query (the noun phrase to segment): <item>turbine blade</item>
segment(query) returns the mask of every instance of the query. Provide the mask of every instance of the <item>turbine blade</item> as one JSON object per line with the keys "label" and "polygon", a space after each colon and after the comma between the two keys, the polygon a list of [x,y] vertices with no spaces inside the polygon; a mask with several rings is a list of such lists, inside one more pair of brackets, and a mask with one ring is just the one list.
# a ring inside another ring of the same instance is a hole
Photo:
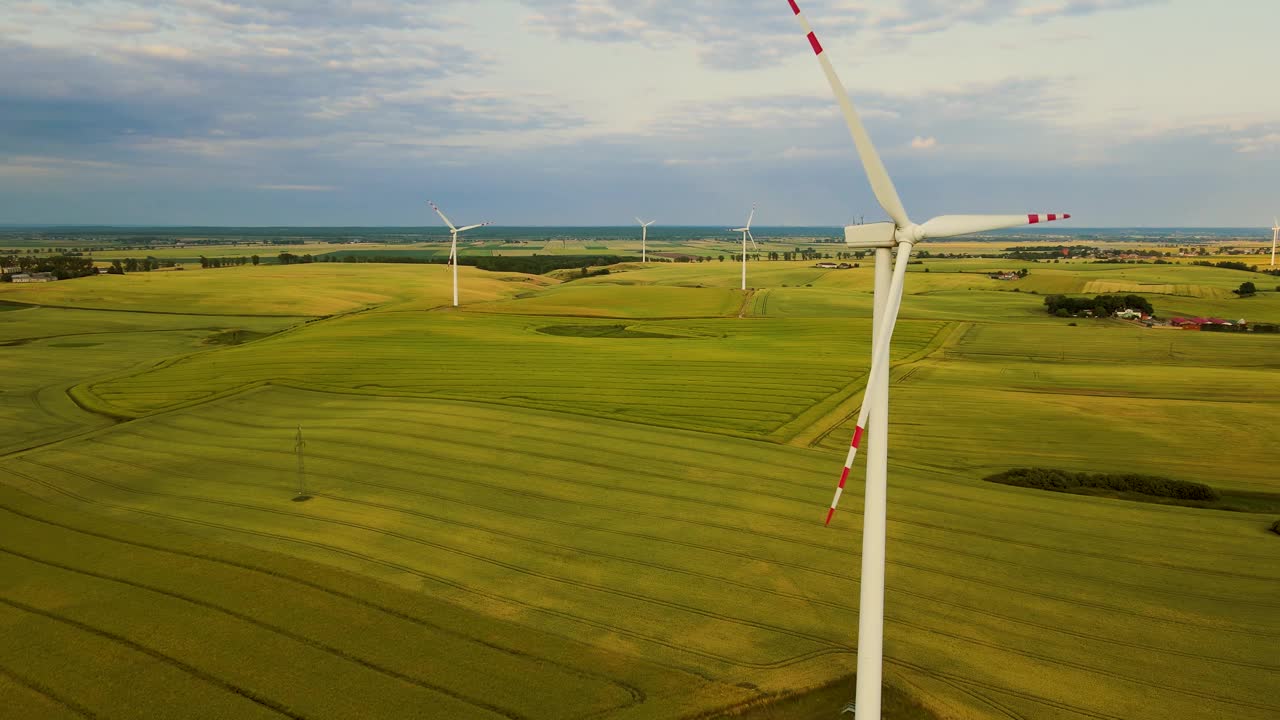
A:
{"label": "turbine blade", "polygon": [[635,217],[636,222],[641,225],[643,226],[645,225],[644,221],[639,218],[640,217]]}
{"label": "turbine blade", "polygon": [[939,238],[983,232],[1031,224],[1036,224],[1069,219],[1071,214],[1046,214],[1004,215],[946,215],[933,218],[920,226],[923,233],[922,238]]}
{"label": "turbine blade", "polygon": [[428,203],[432,208],[442,219],[448,227],[452,230],[457,230],[451,222],[437,206],[432,201],[428,200]]}
{"label": "turbine blade", "polygon": [[750,228],[756,209],[754,203],[746,224],[746,228]]}
{"label": "turbine blade", "polygon": [[861,443],[872,404],[873,381],[882,365],[890,361],[888,349],[900,308],[906,273],[913,245],[909,240],[899,244],[889,294],[889,299],[885,306],[886,319],[875,339],[875,351],[868,374],[868,379],[855,429],[835,493],[824,523],[828,525],[833,517]]}
{"label": "turbine blade", "polygon": [[899,227],[908,227],[911,223],[894,186],[847,92],[826,55],[811,26],[800,10],[795,0],[788,0],[793,11],[807,35],[808,40],[820,63],[843,114],[873,191],[880,205]]}
{"label": "turbine blade", "polygon": [[753,248],[758,249],[758,246],[752,234],[747,229],[746,233],[752,244]]}
{"label": "turbine blade", "polygon": [[486,222],[463,227],[456,229],[458,233],[477,228],[491,225],[495,224],[492,222]]}

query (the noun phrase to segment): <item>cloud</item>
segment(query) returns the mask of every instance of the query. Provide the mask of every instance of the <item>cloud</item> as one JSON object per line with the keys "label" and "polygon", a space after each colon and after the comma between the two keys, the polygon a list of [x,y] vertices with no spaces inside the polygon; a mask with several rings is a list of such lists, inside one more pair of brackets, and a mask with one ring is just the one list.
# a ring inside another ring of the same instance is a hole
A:
{"label": "cloud", "polygon": [[935,137],[931,136],[926,137],[916,136],[910,141],[910,147],[915,150],[920,150],[925,151],[934,149],[937,145],[937,141]]}
{"label": "cloud", "polygon": [[[738,70],[765,67],[793,54],[799,28],[787,7],[777,0],[734,0],[732,12],[726,12],[724,0],[688,0],[678,3],[647,0],[521,0],[532,11],[524,20],[528,27],[563,39],[607,43],[636,43],[653,47],[667,47],[683,41],[695,44],[701,61],[709,67]],[[801,5],[819,33],[839,32],[867,38],[897,50],[915,38],[942,33],[962,25],[992,25],[1009,22],[1043,22],[1057,17],[1086,15],[1168,2],[1164,0],[1067,0],[1040,4],[1019,0],[898,0],[894,2],[848,2],[844,0],[806,0]]]}
{"label": "cloud", "polygon": [[125,49],[124,51],[154,58],[158,58],[174,60],[184,60],[191,57],[192,53],[188,48],[162,44],[151,44],[140,46],[136,48]]}
{"label": "cloud", "polygon": [[90,29],[102,32],[129,35],[150,33],[159,29],[157,23],[151,20],[135,19],[131,20],[116,20],[96,24]]}
{"label": "cloud", "polygon": [[334,186],[320,185],[273,184],[257,185],[258,189],[277,191],[322,192],[336,191],[338,188]]}
{"label": "cloud", "polygon": [[1266,132],[1265,134],[1249,135],[1230,138],[1226,141],[1235,146],[1235,152],[1249,154],[1280,150],[1280,132]]}

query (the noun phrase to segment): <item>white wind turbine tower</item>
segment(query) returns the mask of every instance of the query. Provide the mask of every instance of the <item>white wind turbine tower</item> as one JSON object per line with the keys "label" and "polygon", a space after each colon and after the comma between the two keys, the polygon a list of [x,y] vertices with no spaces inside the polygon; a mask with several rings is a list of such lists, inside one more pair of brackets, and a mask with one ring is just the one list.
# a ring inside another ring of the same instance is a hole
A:
{"label": "white wind turbine tower", "polygon": [[647,263],[647,228],[657,221],[653,220],[646,222],[637,217],[636,218],[636,222],[640,224],[642,228],[642,262]]}
{"label": "white wind turbine tower", "polygon": [[[854,436],[825,522],[830,523],[869,420],[874,421],[870,428],[864,508],[855,720],[881,720],[885,543],[887,486],[889,346],[902,297],[906,271],[914,244],[923,240],[975,233],[1070,218],[1069,214],[985,215],[947,215],[936,217],[920,225],[911,221],[879,156],[835,70],[795,0],[787,1],[801,24],[842,111],[873,192],[892,222],[846,226],[846,243],[852,247],[876,249],[872,361]],[[890,275],[891,252],[896,247],[898,252]]]}
{"label": "white wind turbine tower", "polygon": [[1271,254],[1271,266],[1273,269],[1276,265],[1276,258],[1277,240],[1280,239],[1280,219],[1274,218],[1273,216],[1273,244]]}
{"label": "white wind turbine tower", "polygon": [[458,293],[458,277],[457,244],[458,235],[462,232],[494,224],[492,222],[488,222],[457,228],[431,200],[427,202],[451,230],[451,244],[449,262],[452,266],[453,280],[453,306],[457,308],[459,304]]}
{"label": "white wind turbine tower", "polygon": [[756,208],[754,203],[745,227],[730,229],[731,232],[742,232],[742,272],[741,289],[745,291],[747,288],[746,281],[747,241],[749,237],[754,248],[756,245],[754,238],[750,232],[751,223],[753,219]]}

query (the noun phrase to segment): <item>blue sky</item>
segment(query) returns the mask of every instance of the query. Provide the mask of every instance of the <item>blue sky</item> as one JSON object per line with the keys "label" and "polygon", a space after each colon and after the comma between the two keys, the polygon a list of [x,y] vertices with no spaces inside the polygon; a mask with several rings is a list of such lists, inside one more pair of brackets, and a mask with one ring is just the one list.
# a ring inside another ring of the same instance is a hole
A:
{"label": "blue sky", "polygon": [[[733,224],[757,201],[760,225],[829,225],[880,217],[826,82],[785,0],[497,0],[405,2],[394,0],[233,2],[221,0],[8,0],[0,5],[0,223],[435,225],[425,200],[432,197],[455,221],[518,224],[625,224],[637,213],[667,224]],[[1254,0],[809,0],[801,3],[857,104],[913,219],[951,212],[1071,211],[1078,226],[1265,226],[1280,209],[1279,2]]]}

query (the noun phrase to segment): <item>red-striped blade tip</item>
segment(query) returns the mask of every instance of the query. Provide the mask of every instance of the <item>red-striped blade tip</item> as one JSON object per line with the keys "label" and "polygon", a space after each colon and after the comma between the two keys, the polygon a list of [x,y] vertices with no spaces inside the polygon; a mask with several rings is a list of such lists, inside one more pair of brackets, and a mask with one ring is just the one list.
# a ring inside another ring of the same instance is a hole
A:
{"label": "red-striped blade tip", "polygon": [[851,447],[855,448],[859,448],[860,442],[864,432],[863,428],[857,425],[851,443]]}
{"label": "red-striped blade tip", "polygon": [[788,0],[789,3],[794,14],[800,14],[800,10],[795,0]]}
{"label": "red-striped blade tip", "polygon": [[812,48],[816,55],[820,55],[823,53],[823,49],[814,32],[810,32],[807,36]]}
{"label": "red-striped blade tip", "polygon": [[824,526],[828,526],[835,512],[835,507],[829,509],[825,519]]}
{"label": "red-striped blade tip", "polygon": [[1047,214],[1028,214],[1028,224],[1037,224],[1043,222],[1049,222],[1068,219],[1072,216],[1068,213],[1049,213]]}

